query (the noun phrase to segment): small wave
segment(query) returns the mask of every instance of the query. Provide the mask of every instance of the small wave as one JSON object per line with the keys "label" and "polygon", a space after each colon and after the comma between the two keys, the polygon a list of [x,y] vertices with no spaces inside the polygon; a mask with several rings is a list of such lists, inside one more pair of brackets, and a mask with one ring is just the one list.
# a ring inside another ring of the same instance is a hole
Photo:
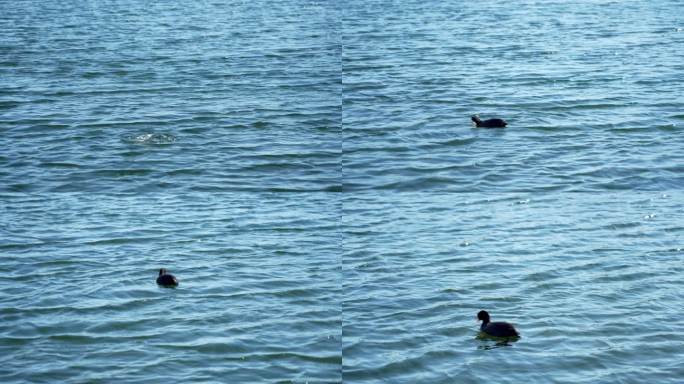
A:
{"label": "small wave", "polygon": [[8,109],[7,110],[15,108],[21,105],[22,104],[20,101],[8,100],[3,100],[5,101],[0,101],[0,110],[4,109]]}
{"label": "small wave", "polygon": [[452,179],[445,177],[417,177],[412,179],[393,182],[378,186],[375,188],[381,190],[392,190],[413,191],[428,188],[442,188],[454,185],[454,183]]}
{"label": "small wave", "polygon": [[150,174],[155,171],[151,169],[103,169],[101,170],[94,171],[89,174],[99,177],[110,177],[119,178],[133,176],[145,176]]}
{"label": "small wave", "polygon": [[92,246],[113,245],[152,242],[156,243],[162,239],[158,237],[119,237],[117,238],[103,239],[87,242],[85,243]]}
{"label": "small wave", "polygon": [[124,136],[122,139],[123,142],[133,144],[151,144],[155,145],[164,144],[171,144],[177,141],[177,137],[171,134],[165,133],[147,133],[143,134],[137,134]]}
{"label": "small wave", "polygon": [[473,143],[477,141],[477,137],[470,137],[468,138],[457,138],[444,141],[440,142],[436,142],[425,144],[420,146],[421,149],[429,149],[445,147],[456,147],[465,146]]}
{"label": "small wave", "polygon": [[342,356],[339,354],[323,354],[319,355],[307,354],[292,352],[275,352],[271,353],[259,353],[250,355],[246,358],[256,361],[279,361],[285,359],[298,361],[338,365],[342,363]]}
{"label": "small wave", "polygon": [[46,168],[80,168],[80,165],[75,163],[63,162],[45,162],[38,164],[39,167]]}

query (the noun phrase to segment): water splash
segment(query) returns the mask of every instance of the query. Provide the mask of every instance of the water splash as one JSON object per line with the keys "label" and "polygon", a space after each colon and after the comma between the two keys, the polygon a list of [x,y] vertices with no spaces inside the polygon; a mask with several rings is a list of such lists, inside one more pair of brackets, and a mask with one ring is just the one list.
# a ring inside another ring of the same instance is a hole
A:
{"label": "water splash", "polygon": [[132,144],[171,144],[177,141],[177,137],[171,134],[165,133],[146,133],[144,134],[137,134],[124,136],[122,139],[124,142]]}

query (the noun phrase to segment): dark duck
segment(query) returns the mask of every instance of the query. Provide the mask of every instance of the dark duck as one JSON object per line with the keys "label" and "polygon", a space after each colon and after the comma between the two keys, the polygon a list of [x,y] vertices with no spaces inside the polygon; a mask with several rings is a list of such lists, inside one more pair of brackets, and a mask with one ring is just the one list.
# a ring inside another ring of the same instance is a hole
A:
{"label": "dark duck", "polygon": [[490,317],[487,311],[481,310],[477,315],[478,320],[483,321],[479,330],[489,336],[504,338],[515,338],[519,337],[519,334],[515,328],[510,323],[504,322],[490,322]]}
{"label": "dark duck", "polygon": [[165,287],[174,287],[178,286],[178,281],[174,275],[168,274],[166,269],[163,268],[159,270],[159,274],[156,281],[158,285]]}
{"label": "dark duck", "polygon": [[485,120],[481,120],[478,115],[471,116],[471,120],[475,123],[476,127],[487,128],[503,128],[507,126],[507,122],[502,119],[496,118]]}

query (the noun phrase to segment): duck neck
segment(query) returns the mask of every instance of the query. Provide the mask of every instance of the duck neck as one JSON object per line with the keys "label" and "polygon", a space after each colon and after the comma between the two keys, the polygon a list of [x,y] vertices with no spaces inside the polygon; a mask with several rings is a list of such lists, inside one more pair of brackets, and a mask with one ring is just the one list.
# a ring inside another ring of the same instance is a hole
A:
{"label": "duck neck", "polygon": [[488,318],[487,320],[486,318],[484,321],[483,319],[481,326],[481,330],[484,330],[489,322]]}

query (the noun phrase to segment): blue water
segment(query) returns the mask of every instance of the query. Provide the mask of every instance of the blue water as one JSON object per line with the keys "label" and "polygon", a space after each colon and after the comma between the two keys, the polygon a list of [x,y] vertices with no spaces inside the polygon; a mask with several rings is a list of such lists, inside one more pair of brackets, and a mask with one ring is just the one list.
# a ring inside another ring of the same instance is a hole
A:
{"label": "blue water", "polygon": [[[684,64],[684,4],[677,0],[467,1],[229,1],[51,1],[0,1],[0,272],[0,383],[157,383],[161,381],[251,383],[679,383],[684,375],[681,266],[684,230]],[[477,310],[488,309],[494,321],[513,322],[523,337],[506,345],[478,337]],[[477,129],[469,119],[474,114],[508,120],[506,129]],[[180,287],[166,290],[154,284],[158,269],[164,267],[179,278]]]}
{"label": "blue water", "polygon": [[[683,321],[680,310],[684,301],[682,278],[684,246],[684,196],[645,192],[600,194],[498,194],[490,197],[479,194],[439,194],[409,193],[355,194],[344,199],[343,325],[344,381],[358,383],[641,383],[645,382],[678,383],[684,378]],[[497,340],[478,339],[477,311],[485,308],[495,321],[511,321],[521,334],[521,339],[501,346]]]}
{"label": "blue water", "polygon": [[[3,383],[46,382],[159,382],[172,379],[187,382],[339,382],[341,362],[341,278],[338,225],[339,202],[325,193],[293,199],[276,194],[200,194],[172,196],[151,194],[127,197],[104,195],[60,194],[53,196],[30,196],[5,197],[0,214],[4,221],[0,231],[2,262],[0,269],[0,379]],[[178,289],[158,288],[155,282],[157,271],[164,266],[180,280]]]}
{"label": "blue water", "polygon": [[[343,154],[345,190],[441,191],[503,193],[511,191],[561,191],[652,190],[679,188],[684,184],[682,158],[684,115],[684,54],[684,4],[678,1],[525,1],[448,1],[352,2],[344,10],[343,91],[344,150]],[[482,118],[504,117],[509,123],[507,130],[473,129],[469,116],[479,113]]]}
{"label": "blue water", "polygon": [[[11,149],[0,154],[0,189],[7,191],[32,192],[122,192],[141,193],[157,191],[322,191],[340,189],[340,108],[341,80],[339,12],[335,4],[273,2],[267,6],[242,2],[107,2],[49,1],[0,4],[0,108],[0,146]],[[164,140],[144,140],[145,135],[163,135]]]}

